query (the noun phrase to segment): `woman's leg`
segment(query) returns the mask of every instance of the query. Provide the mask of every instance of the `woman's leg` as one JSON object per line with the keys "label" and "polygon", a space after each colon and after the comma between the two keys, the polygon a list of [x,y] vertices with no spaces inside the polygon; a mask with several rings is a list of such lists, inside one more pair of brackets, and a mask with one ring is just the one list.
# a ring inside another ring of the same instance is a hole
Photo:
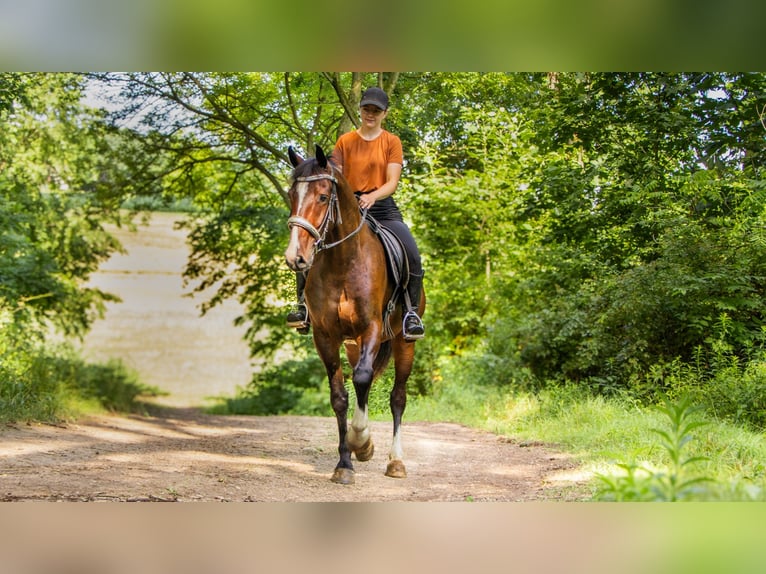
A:
{"label": "woman's leg", "polygon": [[287,326],[296,328],[299,333],[303,334],[307,334],[309,330],[308,315],[304,300],[304,292],[306,280],[305,276],[301,271],[296,274],[296,282],[297,306],[287,315]]}
{"label": "woman's leg", "polygon": [[418,312],[422,287],[423,272],[420,254],[416,243],[407,225],[401,221],[391,220],[384,220],[379,223],[394,233],[404,246],[408,260],[410,274],[407,289],[407,293],[409,297],[409,305],[406,299],[403,303],[404,314],[403,323],[403,328],[405,339],[410,340],[416,340],[424,337],[425,329]]}

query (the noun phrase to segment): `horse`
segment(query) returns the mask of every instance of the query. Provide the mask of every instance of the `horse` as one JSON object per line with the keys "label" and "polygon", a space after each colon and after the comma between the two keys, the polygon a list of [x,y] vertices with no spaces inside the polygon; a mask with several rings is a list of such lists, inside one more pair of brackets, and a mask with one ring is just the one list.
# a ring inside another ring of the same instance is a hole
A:
{"label": "horse", "polygon": [[[351,458],[352,452],[358,461],[369,461],[375,452],[368,421],[368,397],[373,382],[384,370],[394,356],[395,378],[389,402],[393,420],[393,436],[385,475],[394,478],[406,478],[401,441],[401,423],[406,404],[406,384],[411,372],[415,355],[415,344],[404,339],[402,332],[402,311],[399,303],[392,312],[389,330],[384,327],[384,310],[395,289],[382,243],[366,223],[367,213],[360,209],[354,193],[342,173],[325,155],[317,144],[314,158],[302,159],[291,146],[287,151],[293,169],[288,196],[291,210],[288,222],[290,234],[285,256],[288,267],[295,272],[306,274],[304,297],[316,350],[326,369],[329,382],[331,404],[337,421],[339,437],[339,459],[331,478],[333,483],[354,484],[354,470]],[[342,344],[352,370],[352,382],[357,396],[351,424],[347,426],[348,399],[340,352]],[[423,315],[426,301],[422,288],[418,314]]]}

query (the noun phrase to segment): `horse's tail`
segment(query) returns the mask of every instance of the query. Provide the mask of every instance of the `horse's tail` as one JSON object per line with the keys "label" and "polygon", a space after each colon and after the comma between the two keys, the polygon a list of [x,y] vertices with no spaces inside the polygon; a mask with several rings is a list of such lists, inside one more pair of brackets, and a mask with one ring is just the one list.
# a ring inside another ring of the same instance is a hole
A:
{"label": "horse's tail", "polygon": [[386,340],[381,345],[377,355],[373,363],[374,378],[377,378],[387,367],[392,355],[392,347],[391,340]]}

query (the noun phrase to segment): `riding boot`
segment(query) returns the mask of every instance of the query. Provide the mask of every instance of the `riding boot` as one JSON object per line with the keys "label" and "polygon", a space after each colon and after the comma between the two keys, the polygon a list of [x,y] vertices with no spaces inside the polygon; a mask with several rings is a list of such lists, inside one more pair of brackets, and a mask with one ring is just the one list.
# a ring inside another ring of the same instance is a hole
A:
{"label": "riding boot", "polygon": [[421,319],[418,313],[422,284],[423,274],[417,275],[410,273],[406,296],[405,294],[404,298],[403,333],[405,340],[410,341],[421,339],[425,336],[425,328]]}
{"label": "riding boot", "polygon": [[304,292],[306,280],[304,273],[296,272],[297,298],[298,302],[296,306],[287,316],[287,324],[289,327],[296,328],[297,332],[301,334],[308,334],[310,326],[307,310],[304,299]]}

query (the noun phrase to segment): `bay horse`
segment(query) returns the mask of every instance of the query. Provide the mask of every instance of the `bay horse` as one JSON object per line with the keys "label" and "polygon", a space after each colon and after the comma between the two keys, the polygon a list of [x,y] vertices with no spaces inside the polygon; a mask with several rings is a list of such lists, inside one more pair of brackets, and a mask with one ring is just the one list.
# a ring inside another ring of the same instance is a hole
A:
{"label": "bay horse", "polygon": [[[374,448],[368,421],[368,396],[374,379],[385,370],[393,353],[396,379],[389,397],[393,419],[393,437],[385,475],[396,478],[406,477],[400,433],[402,418],[406,403],[406,384],[412,369],[415,353],[415,343],[405,341],[402,332],[402,311],[399,303],[391,315],[389,335],[384,327],[384,310],[394,291],[382,243],[366,223],[366,214],[361,211],[354,193],[340,171],[325,155],[317,144],[315,158],[303,159],[290,147],[287,153],[294,168],[288,195],[291,211],[288,221],[290,237],[285,256],[288,267],[295,272],[307,274],[304,295],[316,350],[326,369],[329,381],[331,404],[337,420],[339,436],[339,460],[331,478],[334,483],[354,484],[354,475],[351,454],[359,461],[367,461],[373,456]],[[351,424],[347,426],[348,397],[341,361],[340,348],[342,344],[353,371],[352,380],[356,396],[356,403]],[[422,317],[425,307],[425,294],[421,291],[419,312]]]}

